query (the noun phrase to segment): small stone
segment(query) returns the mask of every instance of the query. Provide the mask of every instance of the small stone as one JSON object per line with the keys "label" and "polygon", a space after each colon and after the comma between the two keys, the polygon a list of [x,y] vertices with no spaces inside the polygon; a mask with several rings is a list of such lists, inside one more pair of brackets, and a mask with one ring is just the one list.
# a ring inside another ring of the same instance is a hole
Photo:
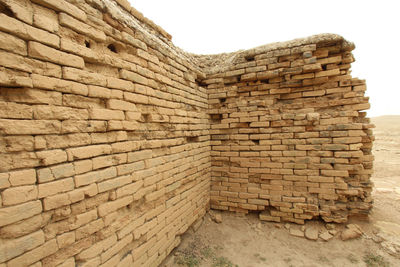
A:
{"label": "small stone", "polygon": [[281,229],[282,227],[282,225],[277,223],[273,225],[275,226],[274,227],[278,229]]}
{"label": "small stone", "polygon": [[333,234],[332,236],[328,231],[325,231],[319,235],[320,238],[325,241],[328,241],[333,238]]}
{"label": "small stone", "polygon": [[335,236],[338,232],[337,230],[330,230],[328,231],[331,235]]}
{"label": "small stone", "polygon": [[353,229],[361,233],[362,234],[363,232],[360,226],[356,224],[349,224],[345,226],[347,227],[345,228],[352,229]]}
{"label": "small stone", "polygon": [[326,226],[327,231],[328,230],[332,230],[336,228],[336,225],[332,223],[327,223]]}
{"label": "small stone", "polygon": [[320,114],[318,113],[308,113],[307,116],[307,120],[310,121],[316,121],[320,119]]}
{"label": "small stone", "polygon": [[300,229],[302,229],[300,230],[304,232],[306,229],[304,225],[303,226],[302,225]]}
{"label": "small stone", "polygon": [[299,237],[304,237],[304,232],[302,232],[302,231],[298,229],[290,228],[289,232],[290,234],[291,235]]}
{"label": "small stone", "polygon": [[222,223],[222,215],[219,213],[215,213],[210,211],[209,213],[211,220],[212,220],[217,223]]}
{"label": "small stone", "polygon": [[216,214],[215,217],[214,221],[217,223],[222,223],[222,215],[220,214]]}
{"label": "small stone", "polygon": [[305,237],[310,240],[317,240],[318,238],[318,233],[319,233],[317,228],[313,227],[308,227],[310,228],[305,229]]}
{"label": "small stone", "polygon": [[378,193],[392,193],[393,191],[393,189],[389,188],[375,188],[375,191]]}
{"label": "small stone", "polygon": [[362,233],[357,229],[353,228],[349,228],[351,229],[346,229],[342,231],[341,235],[341,239],[344,241],[357,238],[361,236]]}
{"label": "small stone", "polygon": [[287,223],[284,225],[285,229],[290,229],[290,225],[291,224]]}
{"label": "small stone", "polygon": [[376,243],[380,243],[384,241],[384,239],[380,236],[374,235],[372,238],[372,240]]}
{"label": "small stone", "polygon": [[256,227],[258,227],[256,228],[261,230],[262,228],[262,224],[260,223],[258,223]]}
{"label": "small stone", "polygon": [[361,236],[363,232],[360,226],[356,224],[349,224],[345,226],[348,228],[342,231],[341,238],[343,241],[360,237]]}

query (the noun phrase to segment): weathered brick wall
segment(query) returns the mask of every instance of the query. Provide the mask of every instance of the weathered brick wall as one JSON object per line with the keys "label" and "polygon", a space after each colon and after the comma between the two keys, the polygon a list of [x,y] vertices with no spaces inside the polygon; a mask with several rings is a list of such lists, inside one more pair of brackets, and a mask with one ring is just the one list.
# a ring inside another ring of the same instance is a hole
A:
{"label": "weathered brick wall", "polygon": [[109,0],[85,1],[35,0],[0,0],[0,257],[0,266],[128,266],[156,266],[180,241],[180,237],[194,221],[204,215],[209,202],[210,178],[210,154],[208,102],[207,90],[197,85],[196,79],[203,75],[187,55],[171,44],[170,36],[123,1],[118,1],[124,8]]}
{"label": "weathered brick wall", "polygon": [[343,222],[347,220],[348,215],[366,215],[371,207],[371,184],[369,179],[372,172],[372,126],[362,110],[369,109],[368,97],[364,97],[365,81],[352,78],[349,69],[353,58],[351,51],[355,46],[336,35],[319,35],[308,38],[270,45],[231,55],[225,55],[218,68],[212,66],[217,59],[212,57],[201,57],[209,74],[204,82],[208,87],[211,122],[212,168],[211,208],[241,212],[262,211],[260,219],[270,221],[286,221],[300,223],[319,216],[326,221]]}
{"label": "weathered brick wall", "polygon": [[181,234],[205,213],[211,201],[211,208],[241,212],[258,211],[262,220],[302,222],[320,216],[327,221],[344,222],[348,215],[367,214],[371,206],[371,185],[369,181],[372,165],[371,146],[372,138],[369,121],[361,110],[369,108],[368,99],[364,97],[365,82],[350,77],[351,50],[355,47],[338,35],[321,35],[289,42],[274,44],[236,53],[208,56],[196,56],[184,52],[171,43],[171,36],[129,5],[125,0],[0,0],[0,267],[23,266],[157,266],[179,243]]}

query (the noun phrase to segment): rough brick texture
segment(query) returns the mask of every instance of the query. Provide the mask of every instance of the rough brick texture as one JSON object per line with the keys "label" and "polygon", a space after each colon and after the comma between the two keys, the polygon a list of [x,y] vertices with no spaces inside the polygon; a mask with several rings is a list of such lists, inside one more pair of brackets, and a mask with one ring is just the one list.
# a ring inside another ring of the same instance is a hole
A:
{"label": "rough brick texture", "polygon": [[307,219],[321,217],[327,221],[344,222],[349,215],[367,214],[371,206],[369,178],[372,170],[371,144],[373,139],[369,122],[362,110],[369,108],[368,99],[364,96],[365,82],[351,77],[349,73],[353,46],[338,35],[323,35],[260,47],[248,51],[212,56],[193,56],[174,46],[170,35],[129,5],[126,0],[0,0],[0,266],[157,266],[180,242],[180,237],[196,220],[200,220],[208,208],[241,212],[258,211],[262,220],[302,222]]}
{"label": "rough brick texture", "polygon": [[368,98],[364,97],[365,81],[352,78],[350,74],[350,63],[354,61],[351,51],[355,46],[336,35],[320,35],[294,41],[261,47],[232,55],[227,55],[222,67],[216,68],[211,64],[217,59],[202,57],[209,75],[202,82],[207,85],[209,96],[209,113],[211,117],[212,175],[211,198],[211,208],[241,212],[261,211],[260,219],[270,221],[288,221],[302,224],[305,220],[319,217],[328,222],[345,222],[349,215],[367,215],[372,205],[370,180],[373,158],[371,151],[373,138],[370,121],[362,111],[369,108]]}
{"label": "rough brick texture", "polygon": [[208,99],[206,88],[199,86],[195,80],[204,75],[186,54],[172,45],[162,30],[147,20],[140,21],[113,1],[77,1],[43,0],[0,0],[0,230],[0,265],[11,266],[120,266],[153,266],[162,261],[180,241],[180,235],[205,214],[209,204],[210,178],[210,149]]}

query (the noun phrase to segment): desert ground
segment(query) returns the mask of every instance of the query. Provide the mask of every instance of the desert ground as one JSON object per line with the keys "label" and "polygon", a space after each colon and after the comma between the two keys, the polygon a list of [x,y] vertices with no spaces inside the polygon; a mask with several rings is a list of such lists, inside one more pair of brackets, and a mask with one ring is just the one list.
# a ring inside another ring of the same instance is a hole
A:
{"label": "desert ground", "polygon": [[[309,221],[303,226],[293,224],[261,222],[255,214],[243,216],[232,213],[218,213],[214,211],[206,215],[202,223],[196,231],[192,230],[182,236],[182,242],[161,265],[165,267],[177,266],[222,267],[294,266],[400,266],[400,116],[381,116],[370,120],[377,126],[374,130],[375,139],[373,151],[375,157],[373,181],[375,185],[373,192],[374,206],[369,217],[369,221],[362,221],[355,219],[350,219],[348,224],[356,224],[362,229],[362,235],[354,239],[342,241],[341,233],[347,226],[327,224],[321,221]],[[324,241],[320,238],[316,241],[301,237],[293,236],[292,233],[299,233],[313,229],[320,233],[329,232],[334,236],[328,241]],[[218,220],[214,220],[217,213]],[[219,218],[222,222],[217,223]]]}

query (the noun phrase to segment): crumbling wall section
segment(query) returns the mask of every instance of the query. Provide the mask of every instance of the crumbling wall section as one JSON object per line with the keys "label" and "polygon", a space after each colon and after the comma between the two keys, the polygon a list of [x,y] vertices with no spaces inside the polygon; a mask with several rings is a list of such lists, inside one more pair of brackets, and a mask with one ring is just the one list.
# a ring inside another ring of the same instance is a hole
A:
{"label": "crumbling wall section", "polygon": [[371,151],[373,137],[369,120],[362,111],[369,108],[368,98],[363,95],[366,89],[365,81],[350,76],[350,63],[354,61],[351,51],[355,46],[337,35],[325,34],[283,43],[274,44],[220,57],[205,56],[199,57],[208,73],[207,79],[202,82],[208,87],[211,121],[212,169],[211,208],[241,212],[260,211],[260,219],[270,221],[288,221],[302,224],[305,220],[319,217],[329,222],[345,222],[349,215],[366,215],[371,207],[371,177],[373,157]]}
{"label": "crumbling wall section", "polygon": [[210,179],[210,155],[208,101],[207,91],[195,81],[204,74],[191,62],[190,56],[173,46],[167,33],[136,11],[125,1],[97,0],[80,1],[48,0],[0,0],[0,257],[0,266],[157,266],[180,241],[180,235],[205,214],[209,201]]}

